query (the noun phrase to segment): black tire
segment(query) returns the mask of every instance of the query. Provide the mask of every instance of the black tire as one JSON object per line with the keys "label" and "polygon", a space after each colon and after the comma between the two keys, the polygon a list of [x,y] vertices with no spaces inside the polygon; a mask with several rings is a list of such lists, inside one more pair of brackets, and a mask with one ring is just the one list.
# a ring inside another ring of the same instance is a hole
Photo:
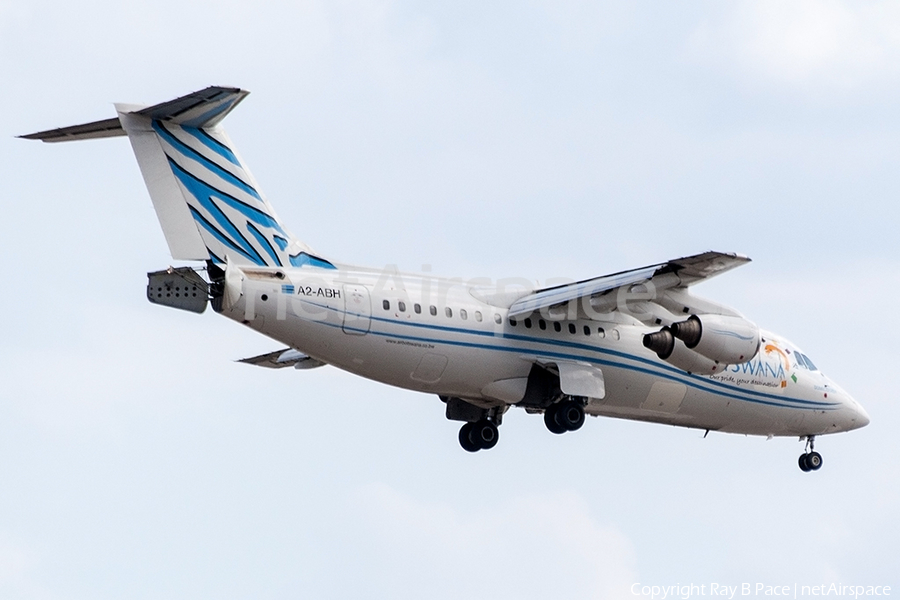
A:
{"label": "black tire", "polygon": [[462,448],[468,452],[476,452],[481,448],[473,441],[472,436],[473,423],[466,423],[460,428],[459,435],[459,441]]}
{"label": "black tire", "polygon": [[544,421],[546,426],[549,431],[555,434],[562,434],[568,430],[558,422],[556,417],[559,404],[554,404],[546,407],[544,414]]}
{"label": "black tire", "polygon": [[811,452],[806,455],[806,463],[808,467],[811,471],[815,471],[820,469],[823,463],[822,456],[817,452]]}
{"label": "black tire", "polygon": [[574,431],[580,429],[585,421],[585,414],[583,404],[572,400],[568,400],[561,403],[557,409],[555,417],[556,422],[567,431]]}
{"label": "black tire", "polygon": [[499,431],[496,425],[490,421],[486,420],[481,420],[471,425],[471,433],[468,435],[474,445],[475,444],[481,449],[491,449],[496,445],[499,439]]}
{"label": "black tire", "polygon": [[804,453],[800,455],[798,462],[800,469],[805,472],[809,472],[811,470],[807,462],[807,457],[808,455]]}

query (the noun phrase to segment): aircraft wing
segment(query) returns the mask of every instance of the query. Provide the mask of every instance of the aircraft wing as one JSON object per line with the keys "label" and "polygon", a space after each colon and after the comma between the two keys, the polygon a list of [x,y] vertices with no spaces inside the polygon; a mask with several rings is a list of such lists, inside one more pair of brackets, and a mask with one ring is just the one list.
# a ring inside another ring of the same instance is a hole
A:
{"label": "aircraft wing", "polygon": [[237,362],[256,365],[268,368],[276,368],[293,367],[296,369],[309,369],[323,366],[328,363],[320,361],[309,356],[294,349],[287,348],[258,356],[242,359]]}
{"label": "aircraft wing", "polygon": [[584,306],[590,305],[598,312],[608,312],[602,308],[614,309],[618,291],[631,289],[635,285],[650,282],[655,290],[662,290],[687,287],[710,278],[747,263],[750,259],[744,256],[710,251],[632,270],[625,271],[564,285],[541,289],[519,299],[510,306],[509,316],[515,318],[543,310],[564,310],[573,300]]}

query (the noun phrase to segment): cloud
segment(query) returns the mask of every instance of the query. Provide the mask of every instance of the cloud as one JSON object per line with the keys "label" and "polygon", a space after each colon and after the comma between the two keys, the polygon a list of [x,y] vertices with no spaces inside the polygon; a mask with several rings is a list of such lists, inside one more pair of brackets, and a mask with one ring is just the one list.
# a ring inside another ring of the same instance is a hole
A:
{"label": "cloud", "polygon": [[882,80],[886,74],[896,75],[900,48],[900,35],[896,27],[900,13],[900,6],[887,2],[855,2],[800,0],[785,2],[774,0],[733,3],[731,10],[704,22],[693,34],[691,44],[695,52],[706,61],[776,84],[787,84],[793,87],[823,87],[835,90],[851,90]]}
{"label": "cloud", "polygon": [[31,552],[27,550],[20,545],[11,541],[0,534],[0,596],[7,597],[49,598],[50,594],[41,586],[35,583],[33,579],[33,570],[38,558]]}
{"label": "cloud", "polygon": [[617,530],[597,523],[585,499],[574,493],[560,492],[520,497],[502,505],[482,506],[475,510],[466,510],[444,503],[427,503],[397,491],[386,484],[372,484],[359,490],[355,503],[365,522],[362,527],[373,541],[367,551],[397,588],[395,597],[410,596],[421,597],[424,589],[429,597],[442,594],[448,597],[533,597],[626,598],[630,585],[636,580],[634,550],[630,541]]}

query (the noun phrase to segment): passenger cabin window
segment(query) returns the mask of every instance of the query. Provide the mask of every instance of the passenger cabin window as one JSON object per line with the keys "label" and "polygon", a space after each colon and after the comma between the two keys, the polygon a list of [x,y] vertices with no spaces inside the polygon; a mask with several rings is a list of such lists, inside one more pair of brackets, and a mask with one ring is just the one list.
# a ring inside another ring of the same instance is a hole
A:
{"label": "passenger cabin window", "polygon": [[516,319],[511,317],[510,319],[509,317],[509,324],[514,327],[518,324],[517,323]]}
{"label": "passenger cabin window", "polygon": [[600,338],[605,338],[605,332],[604,328],[600,327],[599,326],[597,331]]}
{"label": "passenger cabin window", "polygon": [[555,332],[561,332],[561,326],[560,322],[556,321],[554,321],[553,324]]}
{"label": "passenger cabin window", "polygon": [[460,309],[459,314],[461,319],[463,320],[467,320],[467,311],[464,309]]}
{"label": "passenger cabin window", "polygon": [[477,322],[482,322],[483,316],[482,318],[482,313],[478,311],[475,311],[474,315]]}
{"label": "passenger cabin window", "polygon": [[414,312],[417,314],[421,314],[421,305],[417,303],[415,303],[414,306]]}
{"label": "passenger cabin window", "polygon": [[500,314],[496,314],[495,312],[494,316],[494,320],[496,324],[502,324],[502,318]]}
{"label": "passenger cabin window", "polygon": [[446,307],[445,309],[445,313],[446,317],[451,318],[452,316],[452,310],[450,307]]}
{"label": "passenger cabin window", "polygon": [[400,312],[405,312],[406,310],[406,306],[405,302],[401,301],[398,301],[398,308]]}
{"label": "passenger cabin window", "polygon": [[568,325],[568,329],[571,334],[577,333],[576,332],[576,327],[574,323],[569,323]]}
{"label": "passenger cabin window", "polygon": [[532,326],[532,322],[530,318],[526,318],[525,317],[524,322],[525,327],[530,329]]}
{"label": "passenger cabin window", "polygon": [[436,316],[437,314],[437,310],[436,306],[432,305],[429,307],[429,311],[432,316]]}
{"label": "passenger cabin window", "polygon": [[546,324],[545,320],[541,319],[540,318],[538,322],[540,330],[546,330]]}
{"label": "passenger cabin window", "polygon": [[591,332],[590,327],[586,325],[583,328],[584,335],[586,336],[590,336]]}
{"label": "passenger cabin window", "polygon": [[383,309],[386,310],[390,310],[390,304],[389,300],[383,300]]}

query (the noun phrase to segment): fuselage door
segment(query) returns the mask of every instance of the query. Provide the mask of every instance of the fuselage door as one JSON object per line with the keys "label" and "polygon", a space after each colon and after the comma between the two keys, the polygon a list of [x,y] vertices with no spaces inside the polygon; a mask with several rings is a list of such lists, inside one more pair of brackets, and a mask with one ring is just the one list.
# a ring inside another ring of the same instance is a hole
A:
{"label": "fuselage door", "polygon": [[343,284],[344,298],[344,309],[342,330],[347,334],[354,335],[364,335],[370,330],[371,312],[371,306],[369,293],[367,288],[361,285],[347,284]]}

